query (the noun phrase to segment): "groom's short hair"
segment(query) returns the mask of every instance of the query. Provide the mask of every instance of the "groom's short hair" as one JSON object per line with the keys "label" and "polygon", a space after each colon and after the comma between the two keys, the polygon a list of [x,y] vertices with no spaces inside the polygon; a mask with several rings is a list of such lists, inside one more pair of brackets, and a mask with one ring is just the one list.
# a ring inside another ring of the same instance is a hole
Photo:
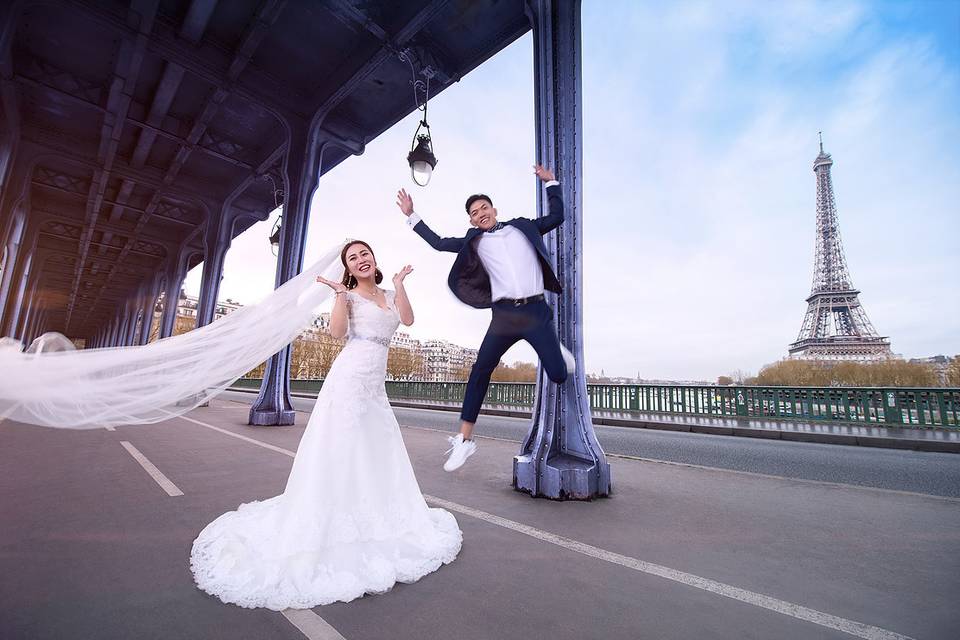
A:
{"label": "groom's short hair", "polygon": [[492,208],[492,201],[490,197],[484,194],[474,194],[469,197],[466,201],[465,208],[467,213],[470,214],[470,208],[475,201],[480,200],[486,200]]}

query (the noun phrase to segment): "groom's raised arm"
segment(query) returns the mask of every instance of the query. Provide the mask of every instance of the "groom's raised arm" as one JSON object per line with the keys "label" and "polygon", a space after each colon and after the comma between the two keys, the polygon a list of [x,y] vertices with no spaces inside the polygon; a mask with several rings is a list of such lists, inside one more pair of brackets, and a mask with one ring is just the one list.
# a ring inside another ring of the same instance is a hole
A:
{"label": "groom's raised arm", "polygon": [[541,234],[545,234],[560,226],[564,220],[564,207],[559,184],[553,171],[538,163],[534,168],[536,176],[545,184],[548,200],[548,214],[534,219]]}
{"label": "groom's raised arm", "polygon": [[397,205],[407,218],[407,224],[435,250],[458,253],[464,246],[465,238],[441,238],[414,212],[412,199],[402,188],[398,193]]}
{"label": "groom's raised arm", "polygon": [[545,234],[560,226],[564,220],[564,206],[560,184],[555,180],[547,182],[548,214],[534,220],[540,231],[541,235]]}

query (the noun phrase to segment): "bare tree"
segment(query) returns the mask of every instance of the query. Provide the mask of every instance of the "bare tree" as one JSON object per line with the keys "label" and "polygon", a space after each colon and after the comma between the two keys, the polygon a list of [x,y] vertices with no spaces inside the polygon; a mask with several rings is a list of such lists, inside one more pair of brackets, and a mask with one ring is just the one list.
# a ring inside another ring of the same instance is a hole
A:
{"label": "bare tree", "polygon": [[849,361],[839,362],[828,362],[809,360],[783,360],[763,367],[756,379],[757,384],[766,385],[828,387],[833,386],[888,387],[930,387],[939,385],[939,380],[935,369],[930,365],[922,363],[913,363],[898,359],[889,359],[866,363]]}
{"label": "bare tree", "polygon": [[951,387],[960,387],[960,353],[952,358],[947,368],[946,373],[947,384]]}

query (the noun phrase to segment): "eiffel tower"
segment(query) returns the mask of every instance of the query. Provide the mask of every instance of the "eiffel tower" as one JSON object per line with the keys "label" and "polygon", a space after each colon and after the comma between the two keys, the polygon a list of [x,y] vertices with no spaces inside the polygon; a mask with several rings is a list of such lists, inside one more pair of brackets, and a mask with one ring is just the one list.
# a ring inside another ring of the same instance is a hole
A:
{"label": "eiffel tower", "polygon": [[830,170],[833,163],[830,155],[824,152],[821,134],[820,141],[820,152],[813,165],[817,183],[817,232],[815,262],[811,295],[806,299],[808,306],[797,340],[789,346],[790,358],[797,359],[869,361],[892,357],[889,340],[878,335],[858,299],[859,291],[853,287],[842,247]]}

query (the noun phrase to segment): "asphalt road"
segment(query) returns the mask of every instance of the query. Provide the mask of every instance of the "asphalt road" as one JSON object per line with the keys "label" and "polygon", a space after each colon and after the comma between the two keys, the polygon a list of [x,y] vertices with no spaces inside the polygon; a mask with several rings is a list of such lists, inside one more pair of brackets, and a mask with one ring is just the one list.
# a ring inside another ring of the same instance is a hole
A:
{"label": "asphalt road", "polygon": [[[620,427],[596,426],[597,437],[607,453],[685,464],[817,481],[839,483],[942,496],[960,498],[960,455],[954,454],[774,440]],[[400,425],[454,432],[458,431],[458,415],[454,412],[404,408],[394,408]],[[525,436],[529,425],[526,419],[481,415],[475,431],[476,435],[519,441]],[[251,394],[226,391],[220,398],[250,402]],[[314,404],[311,399],[295,398],[297,410],[309,412]]]}

